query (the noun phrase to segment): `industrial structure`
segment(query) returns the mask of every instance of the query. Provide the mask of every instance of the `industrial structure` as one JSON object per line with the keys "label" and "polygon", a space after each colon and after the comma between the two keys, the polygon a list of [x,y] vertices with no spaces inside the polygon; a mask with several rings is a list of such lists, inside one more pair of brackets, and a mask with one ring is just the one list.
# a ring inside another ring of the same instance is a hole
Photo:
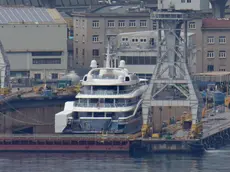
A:
{"label": "industrial structure", "polygon": [[[187,13],[181,11],[189,8],[186,5],[182,6],[182,4],[172,0],[170,4],[166,3],[170,1],[162,1],[158,3],[159,11],[153,12],[150,18],[157,22],[158,38],[157,44],[158,50],[157,63],[154,69],[152,78],[151,79],[148,90],[146,92],[142,106],[143,120],[143,125],[142,132],[143,138],[151,133],[160,133],[162,126],[162,118],[169,121],[173,117],[180,117],[184,113],[191,114],[192,118],[191,132],[189,133],[189,137],[195,138],[202,130],[201,119],[201,114],[202,104],[199,102],[200,96],[193,83],[188,68],[187,34],[188,20],[192,20],[191,15],[188,10]],[[206,6],[200,6],[198,9],[194,6],[194,10],[199,10],[206,9]],[[181,36],[182,26],[183,24],[184,36],[184,40]],[[180,42],[183,42],[184,45],[181,49]],[[190,3],[190,8],[198,3],[194,4]],[[164,32],[164,37],[162,40],[162,32]],[[206,1],[207,5],[208,1]]]}
{"label": "industrial structure", "polygon": [[[150,30],[152,31],[130,32],[117,34],[117,43],[116,56],[118,56],[118,60],[123,60],[126,62],[126,66],[129,71],[135,73],[141,78],[151,79],[153,70],[156,65],[157,61],[157,38],[158,32],[154,30]],[[188,38],[187,37],[188,41],[187,40],[188,46],[188,57],[189,61],[188,66],[191,70],[195,72],[195,65],[196,57],[194,52],[195,34],[193,33],[189,33],[187,34]],[[183,39],[184,37],[184,33],[182,31],[181,35]],[[164,33],[162,31],[162,37],[164,37]]]}
{"label": "industrial structure", "polygon": [[58,79],[60,75],[64,74],[67,70],[67,25],[65,21],[56,9],[51,9],[28,7],[1,7],[0,24],[0,40],[1,40],[10,63],[11,69],[11,77],[27,78],[44,79]]}
{"label": "industrial structure", "polygon": [[[154,12],[150,19],[157,20],[158,38],[158,59],[156,67],[154,69],[153,75],[147,92],[146,93],[143,103],[143,130],[147,130],[147,126],[157,125],[153,122],[153,114],[158,114],[159,116],[159,111],[163,111],[162,107],[178,107],[176,108],[186,107],[177,115],[181,115],[187,109],[188,113],[192,113],[192,122],[194,131],[201,119],[200,113],[201,115],[201,109],[199,106],[198,97],[190,76],[187,65],[187,27],[188,15],[184,13],[176,12]],[[184,30],[185,38],[181,38],[181,25],[184,24]],[[181,53],[180,43],[181,39],[184,42],[184,47],[183,45],[184,52]],[[163,30],[164,32],[165,38],[163,40],[161,34]],[[162,46],[166,46],[166,52],[162,51]],[[153,128],[156,130],[158,128]],[[167,72],[167,75],[164,74]]]}
{"label": "industrial structure", "polygon": [[216,18],[223,18],[225,17],[225,13],[226,5],[228,0],[209,0],[209,1],[211,4],[213,13],[213,17]]}

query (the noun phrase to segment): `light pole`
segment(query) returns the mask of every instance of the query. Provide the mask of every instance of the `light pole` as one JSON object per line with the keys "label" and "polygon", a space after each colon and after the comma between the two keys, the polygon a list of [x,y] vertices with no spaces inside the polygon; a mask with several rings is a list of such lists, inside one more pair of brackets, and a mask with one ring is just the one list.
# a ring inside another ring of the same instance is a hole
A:
{"label": "light pole", "polygon": [[162,131],[162,107],[159,107],[160,115],[160,134]]}

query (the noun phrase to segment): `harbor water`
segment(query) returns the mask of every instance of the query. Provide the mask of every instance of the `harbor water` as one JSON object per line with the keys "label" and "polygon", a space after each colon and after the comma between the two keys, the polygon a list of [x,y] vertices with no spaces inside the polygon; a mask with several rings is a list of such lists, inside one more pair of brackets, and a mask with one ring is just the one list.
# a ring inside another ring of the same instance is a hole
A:
{"label": "harbor water", "polygon": [[0,153],[0,172],[70,172],[154,172],[217,172],[229,172],[230,166],[229,162],[230,156],[230,147],[226,147],[225,149],[219,150],[211,150],[201,155],[173,154],[162,154],[148,155],[140,157],[131,157],[126,154],[121,154],[89,153],[68,153],[62,154],[56,153],[50,154],[40,153]]}

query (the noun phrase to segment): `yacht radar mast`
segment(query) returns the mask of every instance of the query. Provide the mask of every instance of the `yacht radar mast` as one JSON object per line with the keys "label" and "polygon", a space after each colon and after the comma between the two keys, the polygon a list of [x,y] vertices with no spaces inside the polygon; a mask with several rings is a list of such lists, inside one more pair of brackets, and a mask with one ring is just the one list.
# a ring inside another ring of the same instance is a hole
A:
{"label": "yacht radar mast", "polygon": [[106,57],[106,68],[110,68],[111,66],[110,65],[111,61],[110,54],[110,41],[108,38],[108,43]]}

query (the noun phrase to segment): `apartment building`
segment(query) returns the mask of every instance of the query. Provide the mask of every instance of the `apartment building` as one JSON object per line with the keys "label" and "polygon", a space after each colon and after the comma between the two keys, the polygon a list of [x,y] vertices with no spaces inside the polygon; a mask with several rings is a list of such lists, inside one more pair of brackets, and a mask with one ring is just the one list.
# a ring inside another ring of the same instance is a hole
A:
{"label": "apartment building", "polygon": [[138,5],[128,5],[124,6],[108,6],[96,9],[89,12],[81,13],[73,13],[74,19],[74,64],[76,67],[83,66],[89,66],[92,59],[95,59],[98,63],[99,66],[103,66],[105,55],[105,49],[108,41],[107,36],[109,35],[114,38],[115,38],[117,34],[125,32],[144,31],[151,30],[156,28],[156,24],[150,18],[150,13],[148,9],[142,8]]}
{"label": "apartment building", "polygon": [[201,29],[202,33],[202,45],[201,50],[202,48],[203,57],[201,63],[203,70],[204,68],[203,72],[208,71],[208,72],[213,71],[230,71],[230,58],[227,57],[230,55],[230,48],[229,50],[230,44],[230,20],[229,18],[217,19],[213,18],[209,18],[207,19],[203,19],[202,21],[202,25]]}

